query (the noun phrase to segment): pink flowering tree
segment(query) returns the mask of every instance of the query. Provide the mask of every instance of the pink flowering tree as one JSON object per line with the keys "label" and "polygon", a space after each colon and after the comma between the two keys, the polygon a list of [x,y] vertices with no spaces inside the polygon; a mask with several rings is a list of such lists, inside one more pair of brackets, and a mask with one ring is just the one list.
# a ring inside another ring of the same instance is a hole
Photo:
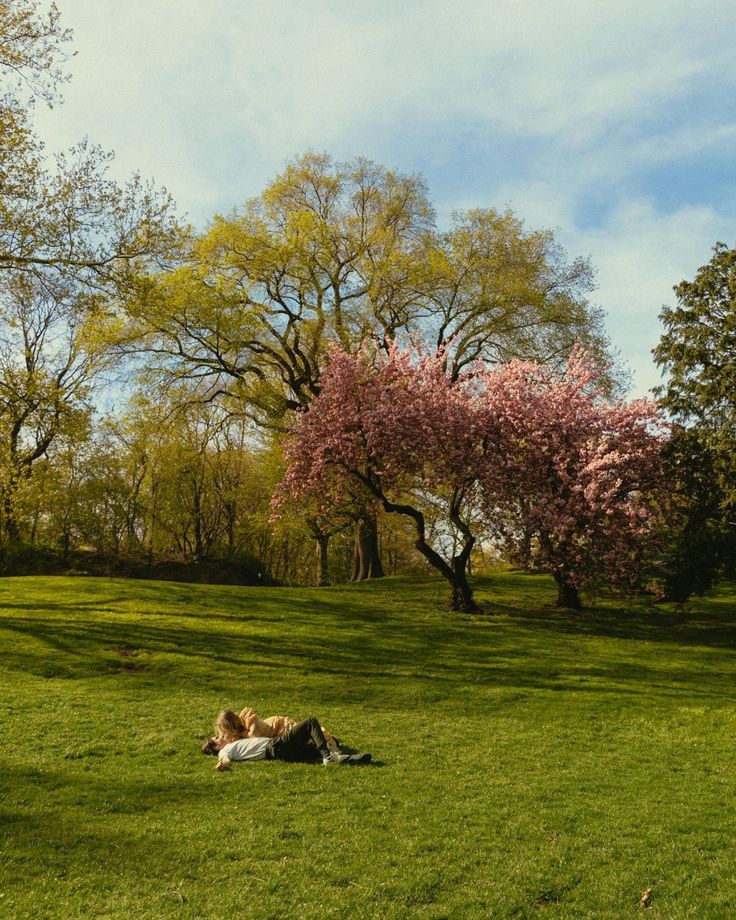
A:
{"label": "pink flowering tree", "polygon": [[[336,348],[321,379],[320,392],[294,426],[286,447],[287,471],[273,501],[276,514],[288,501],[316,500],[326,516],[344,502],[354,501],[356,485],[368,499],[388,513],[406,516],[413,522],[416,549],[451,585],[451,609],[471,612],[477,610],[467,578],[467,566],[475,540],[469,512],[477,492],[478,457],[488,443],[485,414],[479,411],[478,395],[466,381],[451,382],[439,358],[417,356],[394,347],[386,357],[372,362],[364,354],[352,355]],[[424,510],[430,497],[434,509],[441,508],[445,529],[455,537],[453,551],[449,553],[429,539]]]}
{"label": "pink flowering tree", "polygon": [[539,563],[551,570],[557,584],[559,606],[580,609],[579,589],[604,579],[610,584],[634,583],[642,556],[654,539],[658,522],[657,494],[660,487],[661,453],[668,431],[657,405],[652,400],[612,401],[605,398],[601,370],[579,349],[573,352],[561,377],[543,365],[517,362],[482,373],[487,427],[495,431],[503,447],[499,453],[482,458],[479,472],[488,522],[500,537],[511,520],[518,531],[536,542]]}
{"label": "pink flowering tree", "polygon": [[[617,585],[635,581],[640,560],[659,528],[657,493],[666,428],[656,404],[649,400],[612,402],[605,397],[602,372],[582,351],[573,352],[562,375],[543,365],[515,361],[491,371],[481,368],[454,382],[446,372],[441,357],[423,357],[396,348],[376,362],[335,348],[321,382],[321,392],[300,416],[286,445],[287,469],[273,502],[276,514],[289,501],[310,501],[324,519],[363,496],[387,512],[405,516],[414,523],[416,549],[450,584],[452,610],[476,611],[466,569],[477,536],[473,510],[480,504],[485,515],[484,531],[500,539],[513,530],[534,542],[539,563],[552,572],[558,587],[558,605],[579,609],[579,590],[604,579]],[[442,511],[445,533],[455,537],[451,553],[429,538],[425,511],[429,506]]]}

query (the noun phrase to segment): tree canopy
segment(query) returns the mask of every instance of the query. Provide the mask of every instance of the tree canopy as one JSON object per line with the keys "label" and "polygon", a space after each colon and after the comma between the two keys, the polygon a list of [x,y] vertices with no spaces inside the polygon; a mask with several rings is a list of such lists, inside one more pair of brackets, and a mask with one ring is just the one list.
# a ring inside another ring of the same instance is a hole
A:
{"label": "tree canopy", "polygon": [[70,31],[63,28],[54,3],[44,14],[34,0],[1,0],[0,5],[0,75],[3,91],[0,101],[0,432],[4,436],[0,453],[0,497],[3,508],[2,530],[12,539],[17,537],[16,507],[19,487],[30,477],[34,464],[46,456],[53,442],[88,413],[87,396],[92,379],[105,363],[115,337],[115,302],[139,271],[162,265],[177,247],[181,233],[169,194],[135,175],[122,186],[107,176],[111,156],[85,140],[50,159],[33,128],[33,107],[36,100],[52,105],[60,100],[59,87],[64,81]]}
{"label": "tree canopy", "polygon": [[259,196],[228,216],[217,216],[206,233],[193,238],[188,258],[177,271],[154,278],[129,303],[131,338],[159,354],[160,366],[173,375],[207,378],[214,393],[226,392],[249,404],[262,421],[307,404],[319,392],[319,380],[329,345],[335,343],[350,351],[369,341],[385,353],[395,340],[419,340],[445,357],[454,376],[475,359],[496,362],[516,357],[561,362],[577,340],[602,354],[607,348],[600,313],[586,301],[593,282],[590,264],[582,258],[570,262],[550,231],[528,232],[514,215],[488,209],[456,214],[450,230],[438,232],[427,190],[419,177],[402,175],[364,159],[339,164],[326,155],[306,154],[289,165]]}
{"label": "tree canopy", "polygon": [[657,363],[668,376],[659,391],[662,404],[685,429],[678,433],[673,445],[671,460],[677,496],[676,517],[680,525],[671,536],[671,568],[669,576],[673,597],[682,602],[692,590],[701,591],[708,587],[725,562],[734,563],[736,539],[736,251],[719,242],[714,246],[711,260],[698,269],[692,281],[684,280],[674,288],[678,304],[664,307],[660,315],[665,330],[654,353]]}
{"label": "tree canopy", "polygon": [[[452,586],[452,609],[473,611],[475,607],[465,570],[479,531],[498,536],[508,527],[527,530],[537,542],[539,562],[556,576],[560,605],[579,607],[578,589],[602,578],[633,585],[658,520],[656,496],[666,429],[656,404],[649,400],[611,402],[605,397],[604,375],[592,359],[578,350],[571,354],[562,373],[538,363],[514,361],[493,370],[480,366],[455,378],[440,355],[415,356],[395,347],[376,361],[364,352],[354,355],[336,348],[322,378],[322,389],[307,411],[299,415],[286,448],[288,466],[274,505],[278,509],[290,499],[316,499],[326,514],[342,503],[351,485],[360,487],[388,513],[407,516],[414,524],[416,549]],[[427,534],[426,508],[440,508],[443,522],[438,546]]]}
{"label": "tree canopy", "polygon": [[659,317],[665,330],[654,353],[657,363],[667,374],[667,380],[660,390],[662,402],[675,417],[686,423],[695,423],[708,432],[710,437],[719,441],[726,455],[735,445],[736,425],[736,249],[729,249],[724,243],[716,243],[711,261],[699,268],[693,281],[682,280],[674,289],[678,305],[664,307]]}

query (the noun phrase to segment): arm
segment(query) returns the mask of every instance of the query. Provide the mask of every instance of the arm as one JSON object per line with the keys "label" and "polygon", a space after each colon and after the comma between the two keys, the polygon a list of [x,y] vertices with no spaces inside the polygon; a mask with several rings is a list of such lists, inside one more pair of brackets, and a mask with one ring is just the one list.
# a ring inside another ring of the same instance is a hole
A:
{"label": "arm", "polygon": [[273,737],[279,737],[296,725],[296,720],[285,716],[273,716],[264,720],[269,726]]}
{"label": "arm", "polygon": [[246,708],[238,715],[246,730],[246,737],[278,737],[278,733],[268,721],[260,719],[251,708]]}

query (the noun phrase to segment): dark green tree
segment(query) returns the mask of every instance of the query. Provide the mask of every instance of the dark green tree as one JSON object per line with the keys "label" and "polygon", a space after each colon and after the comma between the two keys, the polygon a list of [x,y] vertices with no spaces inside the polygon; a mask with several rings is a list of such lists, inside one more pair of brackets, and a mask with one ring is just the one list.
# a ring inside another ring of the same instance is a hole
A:
{"label": "dark green tree", "polygon": [[670,447],[676,498],[674,529],[670,540],[668,584],[674,599],[683,602],[689,593],[706,590],[719,570],[734,575],[733,550],[736,534],[736,251],[719,242],[714,246],[711,261],[699,268],[693,281],[683,281],[674,288],[677,299],[676,307],[664,307],[660,315],[665,331],[654,353],[658,365],[667,373],[667,381],[658,390],[661,402],[682,427]]}

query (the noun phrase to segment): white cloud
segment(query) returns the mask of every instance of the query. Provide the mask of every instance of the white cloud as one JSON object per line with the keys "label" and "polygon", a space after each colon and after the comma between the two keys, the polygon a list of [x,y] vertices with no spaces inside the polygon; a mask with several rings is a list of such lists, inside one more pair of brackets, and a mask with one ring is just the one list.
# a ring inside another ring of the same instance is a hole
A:
{"label": "white cloud", "polygon": [[349,155],[412,146],[411,124],[424,123],[455,130],[459,120],[478,130],[547,139],[557,148],[584,153],[617,121],[635,122],[685,90],[703,72],[718,65],[712,34],[736,23],[730,3],[711,0],[707,29],[694,5],[677,0],[548,3],[541,0],[518,0],[513,4],[472,0],[364,4],[353,0],[229,0],[205,4],[198,0],[127,0],[62,0],[62,14],[76,30],[77,56],[66,108],[46,121],[55,135],[68,142],[88,129],[101,144],[117,149],[121,159],[156,175],[196,212],[222,180],[230,186],[241,176],[243,196],[306,147]]}
{"label": "white cloud", "polygon": [[[555,0],[406,0],[398,5],[394,0],[280,0],[58,0],[65,21],[75,29],[74,79],[67,91],[67,105],[52,113],[39,112],[41,127],[52,148],[68,145],[84,134],[118,153],[118,175],[137,169],[165,184],[197,223],[258,193],[285,161],[311,147],[345,157],[364,154],[408,171],[426,167],[442,217],[453,207],[511,204],[530,226],[554,227],[572,254],[589,253],[599,269],[599,300],[609,313],[612,337],[635,370],[637,391],[657,382],[649,352],[660,336],[656,316],[675,283],[709,258],[710,247],[719,236],[732,242],[736,203],[656,204],[654,189],[636,187],[636,177],[657,163],[694,162],[706,151],[721,151],[733,142],[736,126],[717,102],[736,90],[731,41],[736,25],[736,9],[730,0],[709,0],[707,14],[690,0]],[[678,117],[690,97],[700,100],[692,118]]]}
{"label": "white cloud", "polygon": [[707,207],[684,207],[670,213],[658,213],[650,200],[623,201],[603,225],[596,229],[576,234],[577,251],[589,253],[598,270],[597,298],[607,311],[614,346],[619,348],[633,373],[633,393],[643,395],[660,382],[660,374],[653,362],[651,351],[657,344],[662,332],[658,317],[663,305],[676,302],[672,287],[684,278],[692,278],[698,267],[710,260],[712,246],[719,239],[727,240],[733,233],[733,222]]}

